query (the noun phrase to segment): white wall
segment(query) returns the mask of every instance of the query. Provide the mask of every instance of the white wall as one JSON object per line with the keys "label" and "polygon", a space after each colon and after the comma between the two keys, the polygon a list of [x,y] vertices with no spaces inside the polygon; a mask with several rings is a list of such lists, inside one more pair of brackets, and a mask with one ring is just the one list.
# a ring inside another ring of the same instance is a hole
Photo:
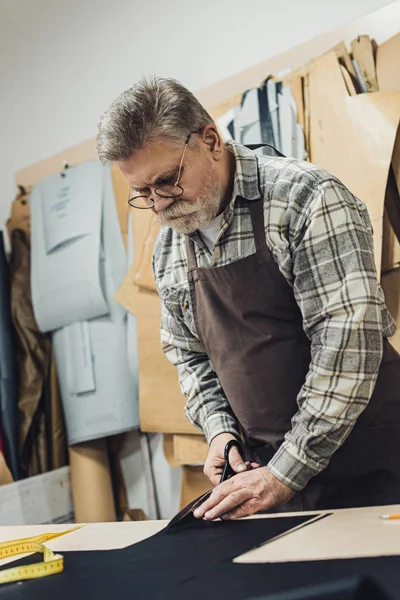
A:
{"label": "white wall", "polygon": [[[0,228],[7,218],[10,204],[15,192],[13,176],[16,171],[94,136],[98,118],[113,98],[144,74],[154,73],[177,78],[194,91],[198,90],[323,33],[350,22],[389,3],[385,0],[246,0],[67,0],[0,0]],[[163,501],[162,516],[169,516],[177,508],[179,475],[169,469],[162,455],[160,441],[155,440],[157,478]],[[132,475],[130,490],[131,506],[146,505],[143,484],[139,476],[141,462],[138,458],[129,471],[129,464],[125,461],[124,472]]]}
{"label": "white wall", "polygon": [[383,0],[246,0],[67,0],[0,0],[0,182],[0,227],[4,223],[14,191],[13,176],[16,171],[95,135],[97,119],[114,97],[146,72],[175,77],[195,91],[314,37],[351,21],[390,2]]}

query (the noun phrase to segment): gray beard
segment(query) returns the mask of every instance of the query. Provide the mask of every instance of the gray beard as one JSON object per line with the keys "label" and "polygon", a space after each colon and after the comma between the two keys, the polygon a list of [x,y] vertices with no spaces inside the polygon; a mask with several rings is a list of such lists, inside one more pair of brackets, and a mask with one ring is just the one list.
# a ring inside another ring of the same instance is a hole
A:
{"label": "gray beard", "polygon": [[158,221],[161,225],[170,227],[179,233],[186,235],[192,233],[202,226],[214,219],[219,213],[222,201],[222,191],[219,181],[215,178],[212,182],[208,182],[199,193],[197,200],[193,203],[187,203],[177,200],[165,210],[158,213]]}

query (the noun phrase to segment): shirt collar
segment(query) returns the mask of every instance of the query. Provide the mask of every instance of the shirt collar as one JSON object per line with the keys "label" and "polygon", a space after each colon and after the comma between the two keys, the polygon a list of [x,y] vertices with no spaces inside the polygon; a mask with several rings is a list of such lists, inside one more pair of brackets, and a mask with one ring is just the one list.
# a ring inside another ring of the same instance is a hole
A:
{"label": "shirt collar", "polygon": [[237,197],[241,197],[248,201],[257,200],[262,197],[259,181],[259,173],[257,156],[253,151],[238,143],[231,140],[227,142],[234,154],[236,163],[236,168],[232,198],[233,202]]}
{"label": "shirt collar", "polygon": [[[258,159],[254,151],[250,150],[243,145],[230,140],[225,143],[230,146],[235,156],[236,166],[232,196],[231,200],[224,210],[224,214],[221,223],[221,228],[226,229],[229,225],[233,218],[235,203],[237,198],[242,198],[248,201],[259,200],[262,196],[259,181]],[[188,235],[197,245],[201,246],[206,253],[206,248],[197,231]]]}

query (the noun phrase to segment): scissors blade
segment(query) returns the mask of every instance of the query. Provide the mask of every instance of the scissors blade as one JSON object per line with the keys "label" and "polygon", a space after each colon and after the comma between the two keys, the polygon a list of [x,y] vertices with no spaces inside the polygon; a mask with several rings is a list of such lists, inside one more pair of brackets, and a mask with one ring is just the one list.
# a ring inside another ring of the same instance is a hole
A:
{"label": "scissors blade", "polygon": [[166,527],[165,531],[170,531],[187,524],[192,520],[196,520],[193,514],[194,510],[209,498],[213,490],[210,490],[198,497],[187,505],[179,512],[173,518]]}

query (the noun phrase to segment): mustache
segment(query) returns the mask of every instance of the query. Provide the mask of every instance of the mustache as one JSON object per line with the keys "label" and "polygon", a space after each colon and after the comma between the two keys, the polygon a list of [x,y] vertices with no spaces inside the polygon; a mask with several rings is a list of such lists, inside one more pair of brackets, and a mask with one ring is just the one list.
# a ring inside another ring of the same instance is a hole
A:
{"label": "mustache", "polygon": [[189,204],[184,201],[175,200],[172,204],[162,211],[159,212],[159,216],[161,220],[166,219],[178,218],[179,217],[188,216],[197,212],[201,207],[201,202],[197,201]]}

